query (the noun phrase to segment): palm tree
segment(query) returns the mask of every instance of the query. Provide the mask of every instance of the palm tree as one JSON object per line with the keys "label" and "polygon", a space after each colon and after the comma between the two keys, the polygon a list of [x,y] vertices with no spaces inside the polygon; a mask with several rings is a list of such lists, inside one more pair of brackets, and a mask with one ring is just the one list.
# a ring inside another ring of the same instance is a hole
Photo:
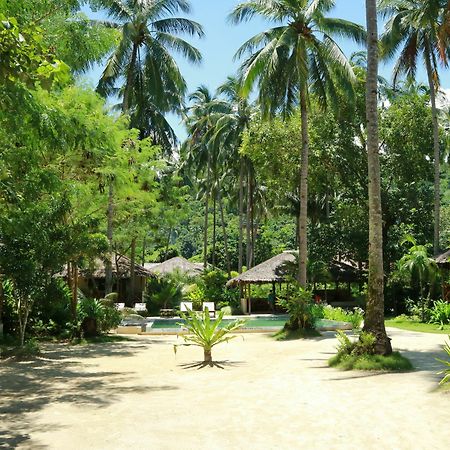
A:
{"label": "palm tree", "polygon": [[387,336],[384,323],[384,285],[382,216],[380,163],[379,154],[378,115],[378,33],[376,0],[366,0],[367,32],[367,48],[368,52],[367,65],[366,98],[367,140],[369,188],[369,268],[368,295],[364,325],[364,330],[373,334],[376,339],[375,349],[377,353],[385,355],[392,353],[390,340]]}
{"label": "palm tree", "polygon": [[427,247],[423,245],[418,245],[416,241],[412,236],[408,235],[403,241],[402,243],[409,242],[411,246],[407,254],[404,255],[399,262],[400,270],[408,272],[410,275],[412,280],[417,279],[419,283],[421,308],[422,310],[422,321],[425,321],[425,304],[426,302],[424,293],[425,289],[424,284],[428,282],[431,283],[435,281],[439,269],[434,259],[429,257]]}
{"label": "palm tree", "polygon": [[122,100],[121,107],[122,112],[131,115],[131,127],[139,128],[142,137],[152,136],[154,142],[170,149],[177,138],[164,116],[170,112],[180,113],[186,91],[186,83],[171,52],[179,53],[193,64],[201,62],[201,52],[177,35],[181,34],[202,37],[204,33],[201,25],[194,21],[176,16],[178,12],[189,13],[191,9],[189,0],[100,0],[113,22],[108,25],[120,28],[121,38],[107,63],[97,87],[97,91],[104,96],[119,94]]}
{"label": "palm tree", "polygon": [[429,0],[425,1],[409,0],[380,0],[380,11],[383,16],[388,18],[381,40],[383,56],[386,59],[391,59],[400,51],[393,73],[394,81],[394,86],[400,76],[404,75],[414,80],[418,66],[418,61],[421,55],[427,72],[433,124],[434,154],[434,166],[435,170],[434,187],[434,253],[439,253],[440,233],[440,155],[438,113],[436,105],[436,93],[439,88],[439,73],[438,62],[440,61],[446,66],[448,61],[449,49],[448,42],[450,31],[448,25],[450,3],[446,0]]}
{"label": "palm tree", "polygon": [[338,90],[345,90],[351,98],[354,75],[351,66],[333,36],[349,37],[360,43],[365,39],[364,28],[346,20],[324,17],[334,6],[335,0],[248,0],[236,6],[230,16],[231,22],[238,23],[250,20],[253,16],[259,16],[279,25],[253,37],[243,44],[236,54],[236,59],[246,54],[251,54],[241,67],[243,84],[242,91],[246,96],[257,83],[260,103],[264,117],[272,116],[279,112],[290,114],[296,105],[300,104],[302,124],[301,129],[302,140],[300,182],[299,247],[299,281],[302,286],[306,286],[307,278],[307,218],[309,141],[308,128],[308,97],[311,92],[316,94],[322,106],[326,107],[329,100],[337,102]]}

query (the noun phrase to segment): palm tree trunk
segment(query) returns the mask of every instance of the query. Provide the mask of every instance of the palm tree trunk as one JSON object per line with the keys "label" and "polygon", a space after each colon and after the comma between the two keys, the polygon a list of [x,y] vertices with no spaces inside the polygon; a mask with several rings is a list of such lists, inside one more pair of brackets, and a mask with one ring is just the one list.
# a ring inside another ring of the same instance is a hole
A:
{"label": "palm tree trunk", "polygon": [[244,207],[243,202],[244,192],[243,188],[244,172],[245,169],[244,164],[244,160],[241,156],[240,162],[239,185],[239,252],[238,271],[240,275],[242,273],[243,259],[243,225]]}
{"label": "palm tree trunk", "polygon": [[136,239],[137,238],[133,237],[131,243],[130,267],[130,303],[133,304],[133,303],[136,299],[135,298],[135,271],[136,249]]}
{"label": "palm tree trunk", "polygon": [[429,44],[426,44],[425,58],[430,94],[430,98],[432,114],[433,134],[434,162],[434,241],[433,239],[434,254],[438,254],[440,250],[440,153],[439,136],[438,113],[436,105],[436,93],[433,74]]}
{"label": "palm tree trunk", "polygon": [[204,348],[204,363],[207,364],[212,365],[212,353],[210,348]]}
{"label": "palm tree trunk", "polygon": [[205,197],[205,214],[204,221],[203,254],[203,263],[205,270],[207,266],[207,262],[208,254],[207,256],[208,236],[208,220],[209,206],[210,172],[210,164],[211,166],[210,155],[208,151],[207,162],[207,179]]}
{"label": "palm tree trunk", "polygon": [[213,226],[212,247],[212,266],[216,268],[216,222],[217,222],[216,218],[216,214],[217,206],[216,208],[217,201],[217,197],[216,199],[217,194],[214,189],[213,196]]}
{"label": "palm tree trunk", "polygon": [[250,213],[251,235],[251,244],[250,265],[252,267],[254,267],[255,263],[255,236],[254,213],[254,179],[252,174],[251,173],[250,184],[251,191],[250,202],[251,207],[250,209]]}
{"label": "palm tree trunk", "polygon": [[231,278],[231,265],[228,247],[228,239],[226,227],[225,223],[224,212],[223,203],[220,186],[219,185],[218,195],[220,212],[222,228],[223,232],[224,246],[225,255],[228,277]]}
{"label": "palm tree trunk", "polygon": [[107,214],[107,229],[108,251],[108,256],[105,262],[105,295],[106,295],[112,292],[113,283],[112,270],[112,252],[113,230],[114,201],[114,196],[113,183],[111,180],[109,183],[108,205]]}
{"label": "palm tree trunk", "polygon": [[247,175],[247,193],[246,216],[246,250],[247,256],[246,260],[247,270],[251,268],[251,250],[252,252],[251,243],[251,218],[250,220],[251,214],[251,181],[250,168],[248,168]]}
{"label": "palm tree trunk", "polygon": [[122,107],[122,112],[127,114],[130,108],[131,104],[131,98],[132,85],[134,76],[133,72],[136,63],[138,51],[138,46],[135,44],[133,44],[132,53],[130,63],[128,70],[126,79],[126,83],[124,91]]}
{"label": "palm tree trunk", "polygon": [[307,283],[307,219],[308,185],[308,169],[309,147],[308,121],[307,90],[307,85],[303,82],[300,91],[301,125],[301,133],[302,143],[301,158],[300,181],[300,201],[299,224],[299,268],[298,281],[302,287],[306,287]]}
{"label": "palm tree trunk", "polygon": [[378,33],[376,0],[366,0],[366,7],[368,38],[367,44],[368,50],[368,62],[366,92],[367,145],[369,182],[369,266],[368,295],[364,325],[364,331],[372,333],[376,338],[375,352],[379,354],[386,355],[392,353],[390,340],[387,336],[384,323],[384,282],[383,259],[382,216],[379,147],[377,98],[378,76]]}

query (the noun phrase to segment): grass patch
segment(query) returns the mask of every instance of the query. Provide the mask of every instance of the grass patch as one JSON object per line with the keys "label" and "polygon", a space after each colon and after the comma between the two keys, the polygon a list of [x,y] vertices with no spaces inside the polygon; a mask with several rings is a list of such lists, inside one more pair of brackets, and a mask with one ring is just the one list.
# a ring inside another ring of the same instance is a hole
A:
{"label": "grass patch", "polygon": [[73,345],[83,345],[96,344],[111,343],[128,341],[132,341],[133,339],[125,336],[109,335],[103,335],[99,336],[86,338],[76,338],[71,340],[70,343]]}
{"label": "grass patch", "polygon": [[278,341],[287,341],[317,337],[321,336],[320,332],[316,330],[306,330],[302,329],[294,330],[285,330],[283,329],[272,336]]}
{"label": "grass patch", "polygon": [[410,320],[389,319],[385,321],[385,326],[390,327],[411,331],[428,333],[441,334],[450,334],[450,325],[443,325],[442,330],[440,325],[426,323]]}
{"label": "grass patch", "polygon": [[13,358],[19,360],[23,360],[32,359],[40,355],[41,351],[40,347],[36,340],[32,339],[24,343],[26,344],[22,347],[18,344],[6,344],[0,345],[0,359],[6,359]]}
{"label": "grass patch", "polygon": [[388,356],[374,355],[352,355],[338,354],[330,358],[328,362],[329,366],[344,370],[382,371],[399,372],[409,371],[413,369],[412,363],[398,352],[395,352]]}

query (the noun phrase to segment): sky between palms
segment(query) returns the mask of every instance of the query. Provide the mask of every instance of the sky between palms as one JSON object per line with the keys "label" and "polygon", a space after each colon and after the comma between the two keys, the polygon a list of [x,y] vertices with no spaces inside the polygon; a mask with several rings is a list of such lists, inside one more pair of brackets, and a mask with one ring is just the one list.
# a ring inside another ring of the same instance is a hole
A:
{"label": "sky between palms", "polygon": [[[238,4],[240,0],[190,0],[194,11],[189,17],[205,26],[205,39],[188,39],[202,52],[203,58],[202,66],[192,66],[182,58],[177,58],[182,73],[187,81],[191,93],[202,83],[214,90],[225,81],[227,76],[235,73],[239,64],[232,59],[236,51],[248,38],[269,27],[268,23],[256,18],[248,23],[237,26],[229,24],[226,19],[233,7]],[[365,0],[337,0],[335,9],[329,14],[333,17],[343,18],[361,24],[365,24]],[[183,125],[179,123],[179,118],[171,116],[169,120],[179,138],[183,140],[187,135]],[[362,50],[353,43],[347,40],[339,42],[348,57],[355,51]],[[87,75],[91,83],[95,86],[103,68],[97,67]],[[380,65],[380,74],[390,80],[392,63]],[[443,89],[450,87],[450,71],[441,72],[441,80]],[[427,81],[422,69],[418,74],[420,80]],[[98,13],[97,17],[105,18]],[[380,32],[383,30],[380,22]],[[90,11],[84,10],[90,15]]]}

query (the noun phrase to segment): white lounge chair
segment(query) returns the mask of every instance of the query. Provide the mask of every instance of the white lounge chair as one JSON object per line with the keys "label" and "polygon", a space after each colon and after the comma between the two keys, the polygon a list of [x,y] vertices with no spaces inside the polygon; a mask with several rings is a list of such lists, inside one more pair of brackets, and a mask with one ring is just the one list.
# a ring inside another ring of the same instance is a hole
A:
{"label": "white lounge chair", "polygon": [[144,303],[136,303],[134,306],[134,310],[137,312],[145,312],[147,311],[146,304]]}
{"label": "white lounge chair", "polygon": [[203,302],[202,309],[204,312],[206,308],[207,309],[208,309],[210,316],[211,317],[215,317],[215,303],[213,302]]}
{"label": "white lounge chair", "polygon": [[125,307],[125,303],[116,303],[116,308],[120,311],[124,309]]}
{"label": "white lounge chair", "polygon": [[193,303],[191,302],[181,302],[180,305],[180,312],[185,312],[192,311],[193,309]]}

